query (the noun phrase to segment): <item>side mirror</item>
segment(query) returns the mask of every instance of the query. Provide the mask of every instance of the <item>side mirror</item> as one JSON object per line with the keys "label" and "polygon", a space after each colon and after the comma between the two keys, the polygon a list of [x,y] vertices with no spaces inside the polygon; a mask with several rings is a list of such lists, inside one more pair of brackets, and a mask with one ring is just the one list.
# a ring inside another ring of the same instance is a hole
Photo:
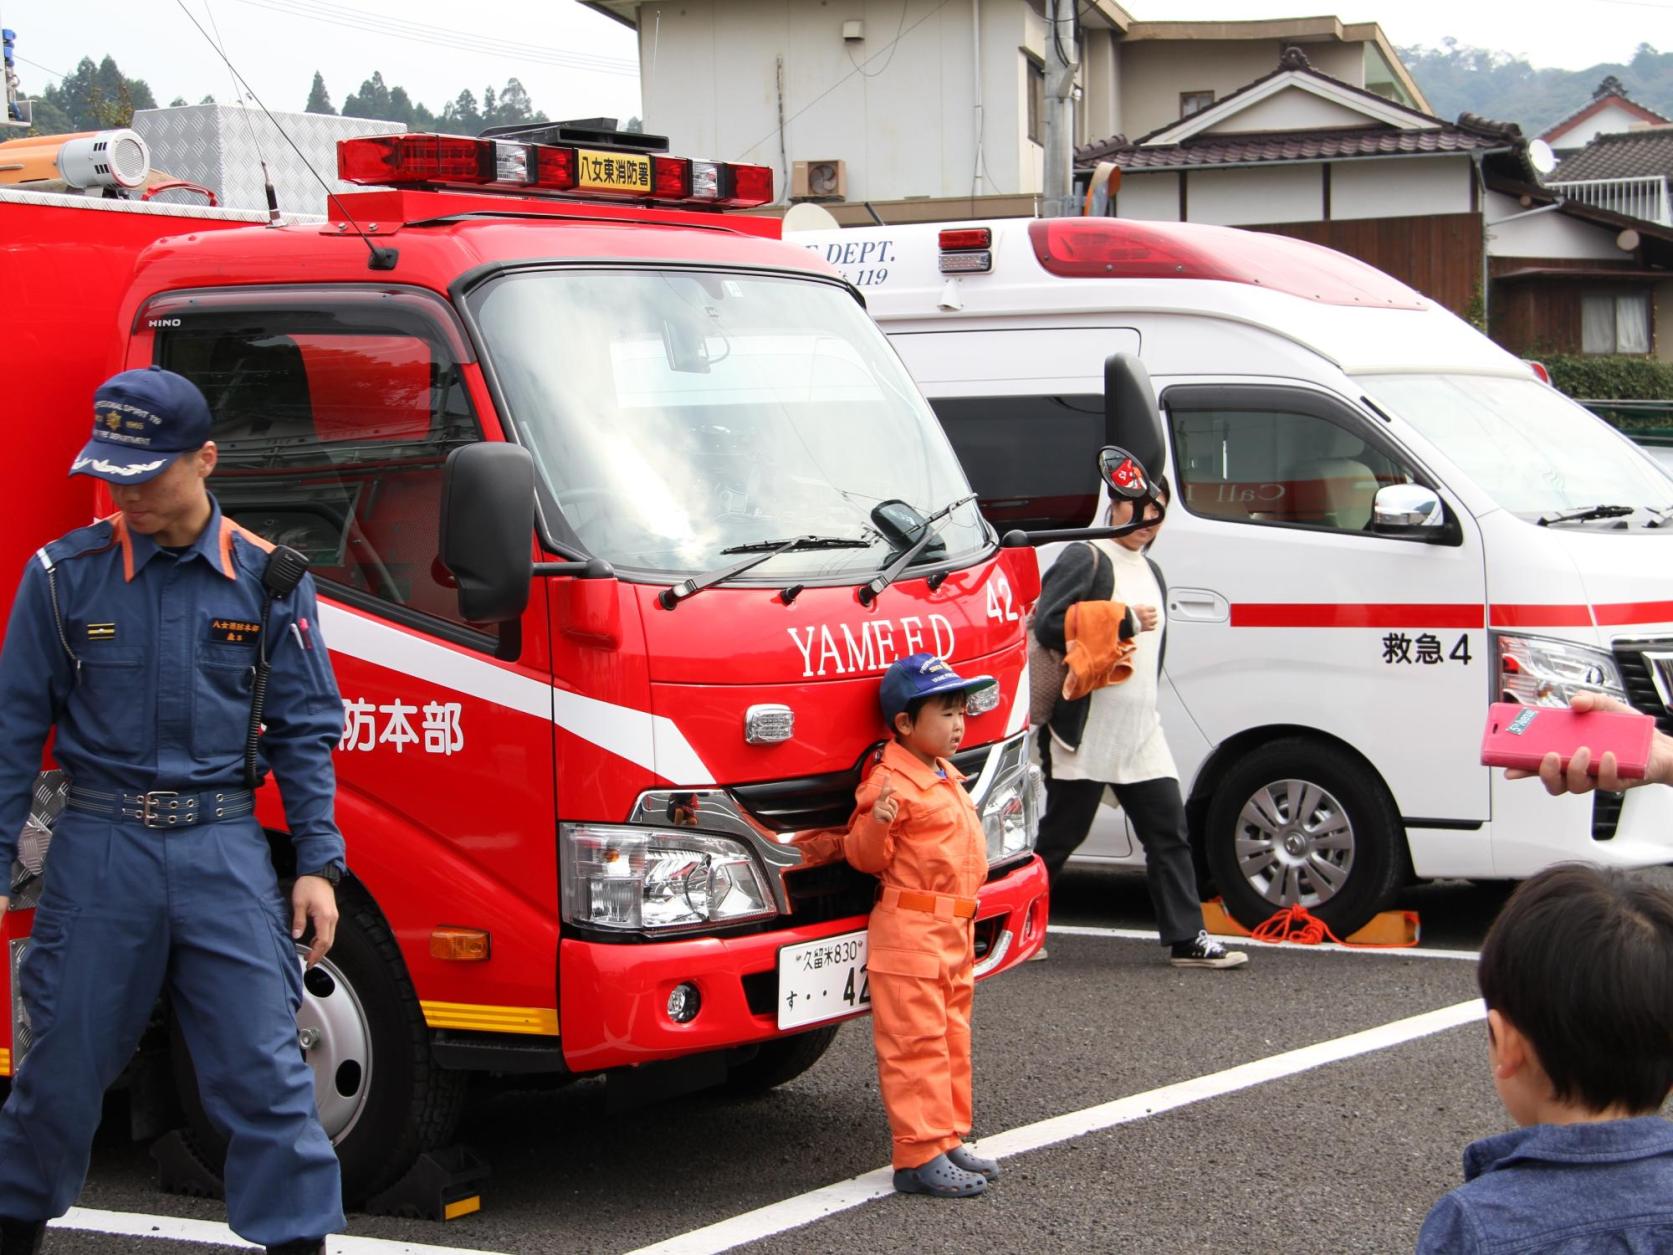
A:
{"label": "side mirror", "polygon": [[1382,535],[1441,539],[1446,531],[1446,513],[1440,498],[1432,489],[1420,484],[1396,484],[1382,487],[1375,493],[1372,509],[1372,531]]}
{"label": "side mirror", "polygon": [[1151,479],[1162,474],[1166,458],[1157,399],[1146,368],[1136,356],[1118,352],[1107,358],[1105,364],[1105,443],[1128,451]]}
{"label": "side mirror", "polygon": [[1113,500],[1122,499],[1134,502],[1132,521],[1112,529],[1114,535],[1125,535],[1162,521],[1166,511],[1159,494],[1158,487],[1147,474],[1143,465],[1126,449],[1111,445],[1100,450],[1098,459],[1099,475]]}
{"label": "side mirror", "polygon": [[471,623],[503,624],[519,620],[529,601],[533,570],[531,543],[534,524],[534,465],[529,451],[510,443],[473,443],[452,451],[445,464],[441,505],[440,558],[456,580],[461,617]]}

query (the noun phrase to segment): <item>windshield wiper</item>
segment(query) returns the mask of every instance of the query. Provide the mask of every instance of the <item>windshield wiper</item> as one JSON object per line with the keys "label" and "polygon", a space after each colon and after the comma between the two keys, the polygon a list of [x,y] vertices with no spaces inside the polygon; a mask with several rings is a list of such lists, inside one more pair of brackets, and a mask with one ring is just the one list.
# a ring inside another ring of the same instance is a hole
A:
{"label": "windshield wiper", "polygon": [[1666,526],[1673,521],[1673,504],[1662,507],[1645,507],[1646,511],[1654,516],[1650,521],[1644,525],[1648,528],[1657,528]]}
{"label": "windshield wiper", "polygon": [[923,532],[917,541],[879,575],[860,588],[858,595],[862,605],[870,605],[937,537],[933,530],[932,525],[948,516],[959,507],[977,499],[977,494],[972,493],[955,500],[925,518],[922,524]]}
{"label": "windshield wiper", "polygon": [[672,610],[682,601],[706,589],[726,582],[781,554],[798,550],[853,548],[869,548],[872,542],[863,539],[810,535],[804,535],[783,540],[752,542],[724,549],[722,553],[749,553],[753,556],[731,567],[682,581],[662,591],[657,599],[664,609]]}
{"label": "windshield wiper", "polygon": [[1541,516],[1535,522],[1540,526],[1548,526],[1565,523],[1584,522],[1610,518],[1624,517],[1635,512],[1636,506],[1603,504],[1570,511]]}

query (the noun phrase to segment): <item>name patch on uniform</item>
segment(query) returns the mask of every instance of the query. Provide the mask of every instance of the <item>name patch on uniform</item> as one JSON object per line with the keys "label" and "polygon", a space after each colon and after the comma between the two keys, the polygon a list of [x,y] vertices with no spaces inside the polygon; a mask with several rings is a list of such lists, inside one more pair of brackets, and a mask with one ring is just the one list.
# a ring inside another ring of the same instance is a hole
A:
{"label": "name patch on uniform", "polygon": [[254,643],[259,636],[261,629],[260,622],[217,618],[211,620],[209,634],[211,640],[230,643]]}
{"label": "name patch on uniform", "polygon": [[113,621],[103,623],[90,623],[86,625],[86,637],[89,641],[98,640],[112,640],[116,638],[116,625]]}

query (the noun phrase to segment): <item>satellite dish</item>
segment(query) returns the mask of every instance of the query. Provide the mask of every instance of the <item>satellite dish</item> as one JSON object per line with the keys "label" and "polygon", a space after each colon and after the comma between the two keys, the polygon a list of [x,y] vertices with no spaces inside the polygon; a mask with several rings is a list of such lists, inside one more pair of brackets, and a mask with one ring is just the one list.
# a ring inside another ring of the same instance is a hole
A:
{"label": "satellite dish", "polygon": [[1535,139],[1529,142],[1527,150],[1530,162],[1537,173],[1542,176],[1551,173],[1557,165],[1557,158],[1549,144],[1541,139]]}
{"label": "satellite dish", "polygon": [[782,230],[786,233],[812,231],[834,230],[840,227],[839,221],[821,205],[811,202],[798,202],[790,206],[782,219]]}

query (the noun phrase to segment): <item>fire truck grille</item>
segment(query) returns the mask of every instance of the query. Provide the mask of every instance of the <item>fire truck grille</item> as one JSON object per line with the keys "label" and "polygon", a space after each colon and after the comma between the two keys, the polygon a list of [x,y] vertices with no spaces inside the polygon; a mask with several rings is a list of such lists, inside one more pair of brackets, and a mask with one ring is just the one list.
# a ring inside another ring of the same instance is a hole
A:
{"label": "fire truck grille", "polygon": [[844,862],[836,862],[792,872],[786,875],[785,882],[791,908],[790,923],[799,925],[822,922],[869,913],[875,899],[877,882],[876,877],[859,872]]}
{"label": "fire truck grille", "polygon": [[1655,716],[1660,730],[1673,735],[1673,712],[1663,700],[1652,668],[1655,664],[1646,657],[1646,653],[1673,653],[1673,638],[1616,641],[1613,651],[1627,691],[1627,700],[1640,711]]}
{"label": "fire truck grille", "polygon": [[[862,767],[873,751],[869,750],[854,767],[841,772],[783,780],[733,786],[731,791],[758,822],[774,832],[797,832],[845,826],[852,812]],[[973,782],[993,748],[990,744],[956,754],[951,762]]]}

